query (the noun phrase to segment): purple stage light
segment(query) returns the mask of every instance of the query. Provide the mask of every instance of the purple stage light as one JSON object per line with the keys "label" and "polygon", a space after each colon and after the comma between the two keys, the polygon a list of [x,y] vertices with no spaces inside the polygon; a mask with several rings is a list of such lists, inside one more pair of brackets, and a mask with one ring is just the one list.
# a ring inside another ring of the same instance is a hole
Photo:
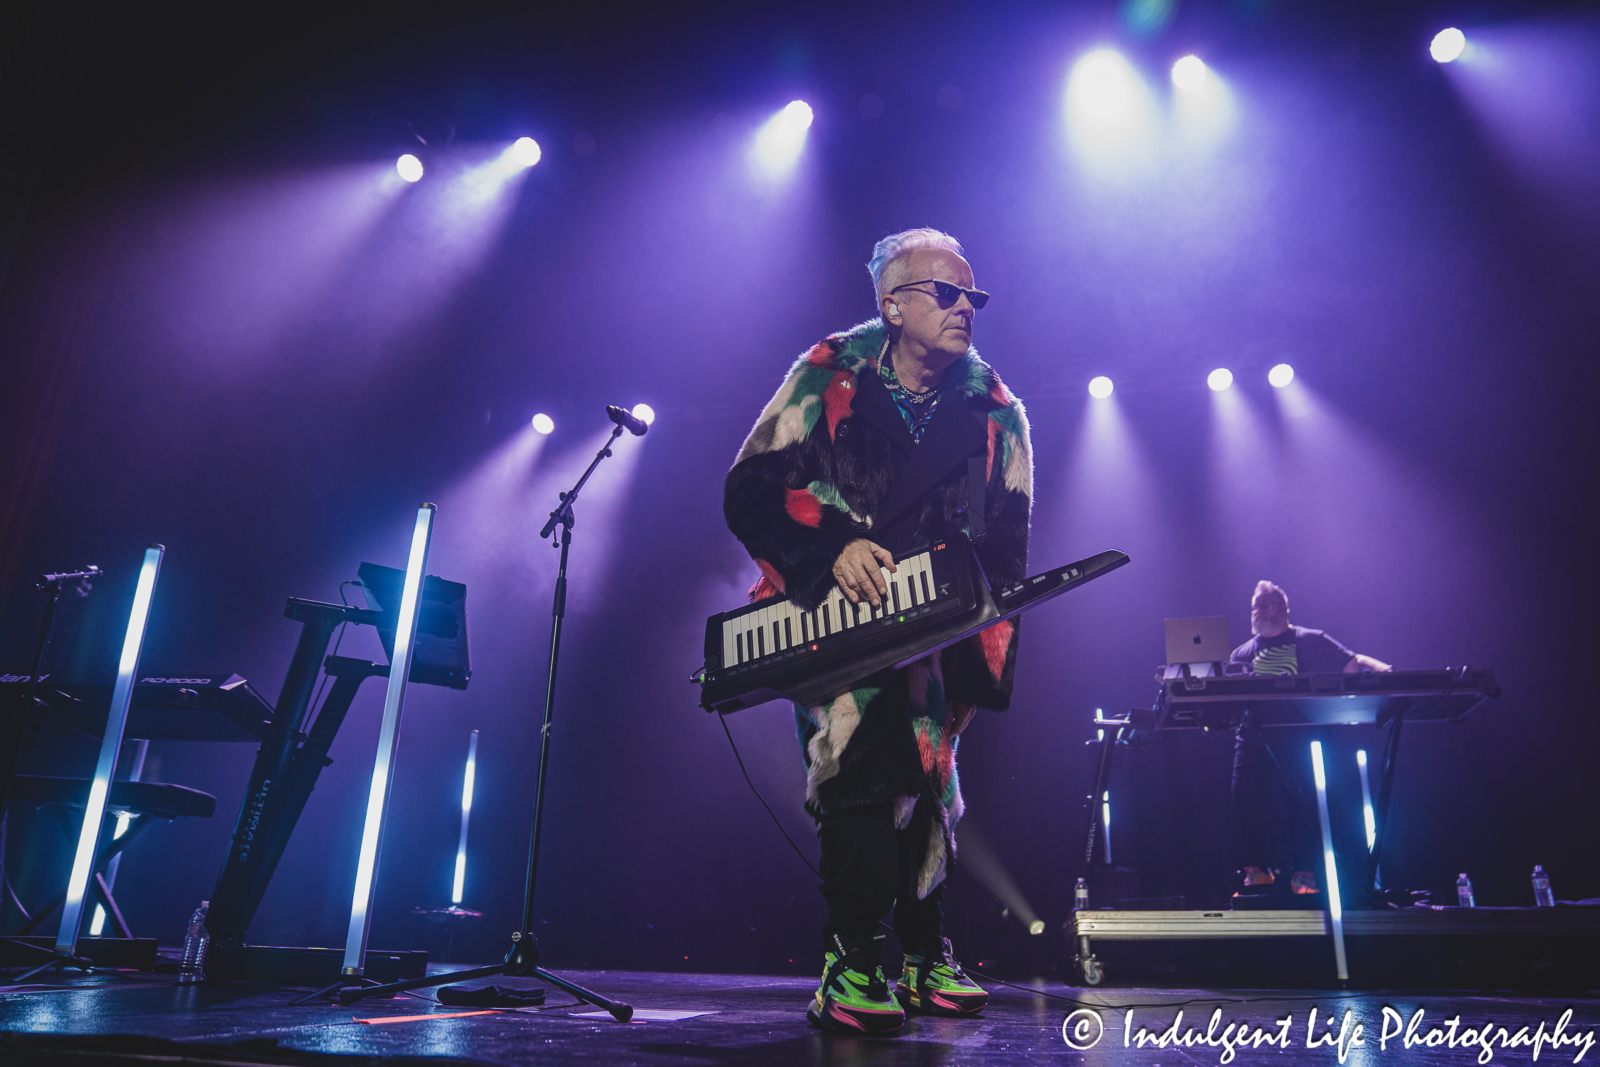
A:
{"label": "purple stage light", "polygon": [[550,416],[543,413],[539,413],[534,415],[531,421],[532,428],[538,433],[542,435],[547,435],[553,432],[554,427],[554,423]]}
{"label": "purple stage light", "polygon": [[1550,20],[1538,19],[1475,29],[1459,58],[1442,68],[1452,87],[1463,97],[1491,147],[1528,187],[1524,194],[1536,198],[1541,213],[1557,226],[1570,230],[1576,246],[1594,247],[1593,235],[1600,230],[1600,200],[1593,193],[1600,180],[1600,139],[1593,134],[1600,121],[1600,26],[1593,19],[1567,18]]}
{"label": "purple stage light", "polygon": [[1262,553],[1276,551],[1262,542],[1261,531],[1275,529],[1281,521],[1285,489],[1281,471],[1282,461],[1277,442],[1242,389],[1230,387],[1210,392],[1208,438],[1202,473],[1219,540],[1210,551],[1217,566],[1225,573],[1240,574],[1265,565]]}
{"label": "purple stage light", "polygon": [[639,403],[632,408],[631,414],[649,426],[655,421],[656,414],[650,405],[643,403]]}
{"label": "purple stage light", "polygon": [[1178,89],[1187,92],[1197,91],[1203,88],[1208,79],[1209,71],[1204,62],[1196,56],[1190,55],[1177,60],[1171,71],[1171,80]]}
{"label": "purple stage light", "polygon": [[1216,368],[1206,378],[1208,387],[1213,391],[1220,392],[1227,390],[1232,386],[1234,379],[1232,372],[1226,368]]}
{"label": "purple stage light", "polygon": [[1286,363],[1281,363],[1271,368],[1268,374],[1268,381],[1274,387],[1280,389],[1287,387],[1294,379],[1295,373],[1293,367]]}
{"label": "purple stage light", "polygon": [[1092,398],[1103,400],[1110,397],[1114,390],[1114,385],[1111,379],[1105,376],[1097,376],[1088,383],[1088,391]]}
{"label": "purple stage light", "polygon": [[1432,40],[1430,46],[1430,54],[1438,63],[1449,63],[1459,59],[1465,50],[1467,41],[1463,32],[1457,28],[1451,27],[1439,31]]}
{"label": "purple stage light", "polygon": [[511,147],[511,154],[514,161],[525,167],[531,167],[537,164],[542,158],[542,150],[538,143],[531,137],[524,136],[517,139]]}
{"label": "purple stage light", "polygon": [[422,162],[414,155],[407,153],[399,157],[396,164],[396,171],[402,179],[409,183],[419,182],[425,172]]}
{"label": "purple stage light", "polygon": [[794,100],[765,123],[757,133],[753,147],[753,158],[758,167],[768,175],[776,177],[788,171],[795,164],[804,145],[808,131],[814,121],[814,114],[810,106],[803,101]]}

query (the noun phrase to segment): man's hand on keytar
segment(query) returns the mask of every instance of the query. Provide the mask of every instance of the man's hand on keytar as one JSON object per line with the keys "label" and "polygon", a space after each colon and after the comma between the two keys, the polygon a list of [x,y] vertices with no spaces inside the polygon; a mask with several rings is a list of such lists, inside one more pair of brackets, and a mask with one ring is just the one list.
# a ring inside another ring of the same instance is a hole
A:
{"label": "man's hand on keytar", "polygon": [[868,540],[856,539],[847,544],[834,564],[832,574],[852,605],[865,599],[876,607],[889,590],[881,569],[897,572],[892,553]]}

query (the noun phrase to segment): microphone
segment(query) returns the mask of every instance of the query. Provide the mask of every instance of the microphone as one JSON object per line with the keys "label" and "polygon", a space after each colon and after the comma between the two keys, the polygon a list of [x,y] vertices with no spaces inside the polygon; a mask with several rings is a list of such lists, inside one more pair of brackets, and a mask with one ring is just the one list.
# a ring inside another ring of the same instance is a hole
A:
{"label": "microphone", "polygon": [[84,569],[77,571],[40,575],[36,583],[36,588],[43,589],[66,582],[77,580],[86,580],[103,576],[103,570],[98,565],[89,565]]}
{"label": "microphone", "polygon": [[637,436],[642,436],[647,432],[648,426],[644,421],[636,417],[628,410],[619,406],[607,406],[606,411],[612,422]]}

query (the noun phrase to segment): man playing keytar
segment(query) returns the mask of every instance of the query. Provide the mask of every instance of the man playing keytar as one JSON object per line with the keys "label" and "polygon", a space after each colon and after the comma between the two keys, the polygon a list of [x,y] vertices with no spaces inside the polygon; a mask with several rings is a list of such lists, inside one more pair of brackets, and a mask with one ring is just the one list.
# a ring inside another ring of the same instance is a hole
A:
{"label": "man playing keytar", "polygon": [[[1272,760],[1258,729],[1248,722],[1240,726],[1236,741],[1231,791],[1244,854],[1244,880],[1246,887],[1274,884],[1273,860],[1280,855],[1275,842],[1281,831],[1288,831],[1290,857],[1297,868],[1291,879],[1291,890],[1297,894],[1318,893],[1318,883],[1310,870],[1313,854],[1304,833],[1296,832],[1292,817],[1285,828],[1273,816],[1282,812],[1282,805],[1273,804],[1273,788],[1276,778]],[[1390,665],[1372,657],[1355,653],[1322,631],[1290,624],[1287,593],[1273,582],[1262,580],[1256,585],[1251,603],[1251,628],[1254,636],[1231,653],[1231,662],[1249,665],[1253,674],[1306,674],[1392,670]]]}
{"label": "man playing keytar", "polygon": [[[878,241],[869,264],[880,316],[823,340],[799,358],[743,444],[725,483],[725,519],[763,574],[751,591],[752,600],[783,593],[810,611],[837,587],[851,603],[878,605],[888,592],[896,555],[971,534],[991,585],[1024,578],[1032,484],[1031,448],[1024,409],[971,345],[975,314],[987,302],[957,241],[938,230],[915,228]],[[958,738],[980,706],[1003,711],[1009,704],[1018,637],[1016,622],[1005,622],[907,667],[863,678],[847,693],[813,707],[794,708],[807,773],[806,808],[818,824],[826,918],[822,979],[806,1013],[813,1026],[844,1033],[888,1034],[902,1028],[907,1010],[954,1016],[974,1014],[987,1004],[987,994],[964,973],[942,931],[944,881],[955,856],[953,830],[964,809],[955,762]],[[891,912],[905,956],[903,972],[891,990],[880,965],[880,921]]]}

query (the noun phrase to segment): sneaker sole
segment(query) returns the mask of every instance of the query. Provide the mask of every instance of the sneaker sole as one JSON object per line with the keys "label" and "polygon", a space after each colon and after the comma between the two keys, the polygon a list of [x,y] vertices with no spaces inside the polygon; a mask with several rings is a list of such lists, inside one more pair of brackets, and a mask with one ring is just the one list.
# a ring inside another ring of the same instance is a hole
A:
{"label": "sneaker sole", "polygon": [[913,994],[906,990],[897,988],[896,999],[905,1011],[945,1017],[956,1017],[972,1015],[982,1011],[987,1006],[988,998],[987,993],[980,996],[953,997],[948,994],[930,994],[930,1004],[926,1006],[917,1003]]}
{"label": "sneaker sole", "polygon": [[880,1036],[895,1033],[904,1027],[906,1019],[903,1012],[858,1012],[843,1008],[830,1001],[823,1012],[819,1012],[814,1003],[807,1008],[807,1022],[815,1028],[832,1033],[861,1036]]}

